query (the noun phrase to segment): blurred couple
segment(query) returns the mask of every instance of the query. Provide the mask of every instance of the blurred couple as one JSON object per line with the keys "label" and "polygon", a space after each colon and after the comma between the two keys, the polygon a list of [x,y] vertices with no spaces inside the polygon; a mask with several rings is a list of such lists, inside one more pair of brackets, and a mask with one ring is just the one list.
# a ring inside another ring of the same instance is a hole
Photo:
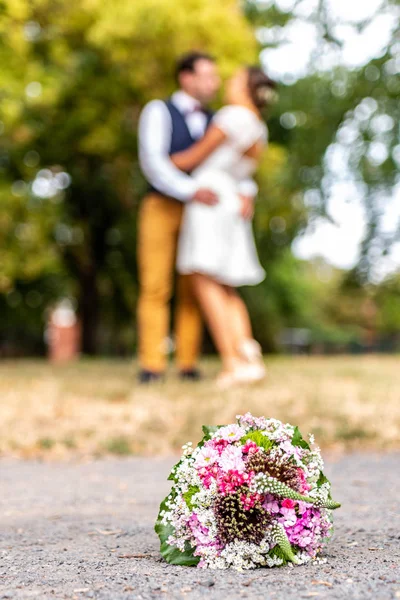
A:
{"label": "blurred couple", "polygon": [[259,67],[251,67],[239,69],[225,85],[225,106],[214,115],[208,107],[220,88],[221,82],[214,58],[205,53],[191,52],[177,61],[176,76],[179,89],[167,100],[152,100],[142,111],[139,126],[139,155],[141,168],[151,188],[141,204],[138,225],[138,261],[140,290],[138,308],[140,383],[156,382],[163,379],[167,361],[167,342],[170,323],[170,302],[177,271],[177,295],[175,321],[175,334],[178,368],[182,379],[196,381],[201,377],[197,367],[202,337],[202,315],[205,320],[222,361],[222,369],[217,379],[218,388],[227,388],[262,380],[266,373],[259,344],[254,340],[247,307],[235,289],[240,286],[256,285],[264,279],[265,273],[259,262],[253,236],[252,223],[257,186],[252,178],[267,140],[267,129],[260,112],[268,104],[274,93],[274,84]]}

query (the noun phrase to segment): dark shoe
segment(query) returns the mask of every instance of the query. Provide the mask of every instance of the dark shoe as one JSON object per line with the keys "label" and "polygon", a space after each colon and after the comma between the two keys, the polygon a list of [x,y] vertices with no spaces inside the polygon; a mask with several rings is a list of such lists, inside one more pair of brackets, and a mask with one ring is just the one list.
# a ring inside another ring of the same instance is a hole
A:
{"label": "dark shoe", "polygon": [[160,372],[155,372],[143,369],[139,372],[138,377],[138,381],[140,384],[159,383],[164,381],[164,374]]}
{"label": "dark shoe", "polygon": [[201,380],[202,380],[202,375],[201,373],[198,369],[194,368],[193,369],[189,369],[181,370],[179,374],[179,376],[182,381],[197,382]]}

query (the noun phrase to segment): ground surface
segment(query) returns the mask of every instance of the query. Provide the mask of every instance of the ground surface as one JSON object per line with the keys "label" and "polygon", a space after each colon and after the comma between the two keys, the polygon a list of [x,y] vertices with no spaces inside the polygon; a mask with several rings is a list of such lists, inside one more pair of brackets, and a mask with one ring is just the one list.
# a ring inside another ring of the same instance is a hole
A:
{"label": "ground surface", "polygon": [[175,453],[187,440],[198,441],[202,425],[234,422],[236,415],[249,411],[256,415],[265,415],[298,425],[304,436],[312,431],[322,448],[350,449],[400,449],[400,372],[398,356],[372,356],[311,357],[266,357],[269,377],[262,385],[221,392],[215,388],[214,378],[219,366],[216,361],[203,361],[204,381],[198,384],[180,384],[172,367],[165,384],[146,388],[136,386],[135,367],[132,361],[91,359],[60,366],[51,365],[44,361],[1,361],[0,366],[0,455],[28,458],[39,457],[62,459],[75,456],[147,454],[158,455]]}
{"label": "ground surface", "polygon": [[336,534],[326,552],[327,564],[270,570],[266,569],[244,573],[203,571],[198,569],[169,566],[159,559],[158,542],[152,528],[159,502],[170,487],[166,479],[172,463],[170,459],[111,458],[83,463],[27,462],[6,459],[0,460],[0,599],[20,600],[28,598],[82,600],[89,597],[104,600],[144,600],[157,598],[222,600],[235,598],[290,600],[305,598],[384,600],[400,597],[400,517],[398,507],[400,454],[355,454],[327,461],[326,472],[333,482],[335,496],[344,505],[336,514]]}

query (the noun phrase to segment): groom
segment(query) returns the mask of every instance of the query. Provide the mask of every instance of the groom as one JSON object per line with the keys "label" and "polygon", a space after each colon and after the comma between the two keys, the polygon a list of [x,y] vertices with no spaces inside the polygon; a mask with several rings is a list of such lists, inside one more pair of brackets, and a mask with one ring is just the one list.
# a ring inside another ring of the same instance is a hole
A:
{"label": "groom", "polygon": [[[139,362],[140,366],[139,381],[143,383],[157,381],[163,378],[167,360],[167,343],[170,321],[169,304],[172,294],[175,271],[175,260],[181,220],[185,202],[195,201],[210,205],[217,203],[217,198],[211,190],[199,188],[190,175],[180,171],[174,166],[169,157],[173,153],[187,149],[198,139],[202,137],[212,118],[212,113],[204,107],[215,97],[220,85],[220,80],[214,59],[206,53],[192,52],[180,58],[177,64],[176,73],[179,89],[166,101],[154,100],[147,104],[141,115],[139,125],[139,156],[141,168],[149,184],[149,191],[142,202],[138,223],[138,260],[140,291],[138,304]],[[175,330],[177,361],[181,378],[194,381],[199,378],[197,364],[202,334],[201,316],[187,276],[179,276],[177,283],[177,302],[175,320]]]}
{"label": "groom", "polygon": [[[141,168],[149,184],[149,191],[142,202],[138,222],[138,264],[140,289],[137,315],[139,339],[139,382],[144,383],[156,382],[163,379],[167,363],[167,344],[170,320],[169,304],[172,294],[175,271],[175,259],[182,216],[185,203],[193,201],[212,206],[219,201],[212,190],[200,188],[190,175],[177,169],[170,159],[170,155],[188,148],[203,136],[212,118],[212,112],[206,108],[216,95],[220,86],[220,79],[214,58],[207,54],[199,52],[189,52],[177,61],[176,76],[179,88],[167,101],[153,100],[146,105],[141,114],[139,125],[139,156]],[[202,334],[202,322],[198,306],[193,294],[188,276],[179,276],[177,282],[177,303],[175,319],[175,330],[177,361],[181,379],[196,381],[200,378],[197,366]],[[244,182],[243,193],[249,196],[254,196],[257,191],[248,187],[249,182]]]}

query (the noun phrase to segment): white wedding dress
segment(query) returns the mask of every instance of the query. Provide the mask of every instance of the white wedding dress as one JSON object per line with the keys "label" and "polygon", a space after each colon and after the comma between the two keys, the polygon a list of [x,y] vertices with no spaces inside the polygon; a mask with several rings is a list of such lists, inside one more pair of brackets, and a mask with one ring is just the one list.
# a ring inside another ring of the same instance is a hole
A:
{"label": "white wedding dress", "polygon": [[218,111],[213,120],[214,124],[227,135],[225,141],[191,174],[202,187],[212,189],[218,194],[219,203],[212,207],[196,202],[188,203],[185,209],[178,248],[177,269],[180,274],[200,273],[209,275],[221,283],[234,287],[259,284],[266,275],[259,262],[254,240],[251,222],[243,219],[240,214],[240,201],[238,193],[238,182],[251,176],[255,171],[257,164],[255,160],[243,154],[259,140],[267,141],[267,127],[253,112],[243,106],[229,105]]}

